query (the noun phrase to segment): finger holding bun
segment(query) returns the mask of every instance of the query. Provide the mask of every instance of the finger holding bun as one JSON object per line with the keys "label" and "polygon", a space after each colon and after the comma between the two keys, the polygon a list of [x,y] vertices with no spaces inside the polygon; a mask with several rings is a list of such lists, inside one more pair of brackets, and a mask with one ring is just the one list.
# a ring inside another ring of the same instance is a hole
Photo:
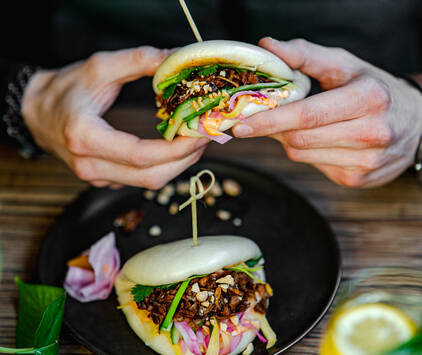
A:
{"label": "finger holding bun", "polygon": [[157,116],[163,120],[157,127],[167,140],[172,140],[176,134],[194,137],[207,137],[221,143],[226,142],[224,131],[253,114],[305,98],[310,89],[310,81],[308,77],[297,70],[293,70],[281,59],[272,53],[260,47],[242,42],[222,40],[214,40],[190,44],[178,50],[168,57],[158,68],[153,79],[153,88],[155,92],[158,111]]}

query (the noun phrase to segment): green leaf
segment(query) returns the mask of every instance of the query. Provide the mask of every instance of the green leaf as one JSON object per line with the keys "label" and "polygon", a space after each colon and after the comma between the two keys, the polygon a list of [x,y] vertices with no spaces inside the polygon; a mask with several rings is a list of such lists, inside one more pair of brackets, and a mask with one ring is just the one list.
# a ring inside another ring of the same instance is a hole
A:
{"label": "green leaf", "polygon": [[131,293],[134,297],[133,297],[135,302],[140,302],[152,293],[156,287],[157,286],[145,286],[137,284],[132,288]]}
{"label": "green leaf", "polygon": [[159,286],[157,287],[163,290],[166,290],[173,289],[180,283],[178,282],[174,283],[172,283],[164,285]]}
{"label": "green leaf", "polygon": [[245,263],[248,267],[254,267],[263,257],[262,255],[256,258],[247,260]]}
{"label": "green leaf", "polygon": [[395,349],[387,352],[382,355],[418,355],[422,354],[422,331],[419,331],[415,336],[408,341],[401,345]]}
{"label": "green leaf", "polygon": [[62,321],[64,313],[64,307],[66,298],[66,294],[64,292],[63,294],[51,302],[47,307],[44,312],[40,323],[37,329],[35,336],[35,340],[34,347],[39,348],[52,344],[56,342],[58,350],[58,343]]}
{"label": "green leaf", "polygon": [[202,76],[206,77],[211,75],[215,73],[219,67],[218,63],[213,65],[209,66],[198,67],[197,75]]}
{"label": "green leaf", "polygon": [[175,83],[165,88],[162,94],[162,97],[165,99],[167,99],[173,96],[174,92],[176,88],[177,84]]}
{"label": "green leaf", "polygon": [[24,283],[18,277],[15,280],[18,288],[19,298],[18,323],[16,329],[16,343],[19,348],[15,349],[0,347],[0,353],[17,354],[57,355],[59,350],[59,343],[58,343],[64,310],[66,294],[63,289],[55,287],[43,285],[35,285]]}

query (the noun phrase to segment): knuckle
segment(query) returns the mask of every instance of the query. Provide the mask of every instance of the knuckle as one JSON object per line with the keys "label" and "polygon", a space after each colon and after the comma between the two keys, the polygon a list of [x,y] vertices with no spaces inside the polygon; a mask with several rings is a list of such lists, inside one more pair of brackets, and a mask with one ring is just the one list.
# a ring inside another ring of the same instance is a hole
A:
{"label": "knuckle", "polygon": [[94,78],[98,77],[103,74],[104,70],[104,60],[108,53],[104,52],[97,52],[90,56],[86,61],[84,66],[87,73],[90,78]]}
{"label": "knuckle", "polygon": [[326,118],[326,113],[322,110],[317,109],[317,108],[312,105],[308,104],[303,104],[302,107],[300,114],[300,126],[303,128],[316,128],[322,126]]}
{"label": "knuckle", "polygon": [[336,179],[340,185],[347,187],[356,188],[360,188],[364,186],[366,182],[366,176],[360,172],[356,171],[352,171],[342,170],[342,173],[337,176]]}
{"label": "knuckle", "polygon": [[149,189],[153,190],[157,190],[162,188],[167,182],[166,180],[160,177],[148,175],[149,176],[145,176],[141,183],[142,186]]}
{"label": "knuckle", "polygon": [[372,148],[382,148],[389,147],[396,139],[394,130],[392,128],[387,122],[383,121],[375,124],[372,128],[361,131],[357,139],[359,142],[363,143],[365,147]]}
{"label": "knuckle", "polygon": [[366,170],[372,171],[377,169],[381,167],[383,162],[381,158],[378,153],[368,153],[364,155],[363,155],[360,162],[358,166],[363,169]]}
{"label": "knuckle", "polygon": [[301,133],[291,133],[286,136],[287,143],[293,148],[302,149],[309,148],[311,143],[309,137]]}
{"label": "knuckle", "polygon": [[92,165],[89,160],[90,159],[82,158],[75,158],[72,163],[72,168],[77,177],[82,180],[87,181],[94,180],[96,177],[94,173],[94,169]]}
{"label": "knuckle", "polygon": [[366,83],[367,89],[366,93],[368,102],[373,111],[386,111],[390,108],[392,101],[391,93],[387,85],[381,80],[376,78],[371,77],[366,79]]}
{"label": "knuckle", "polygon": [[286,146],[285,149],[287,157],[292,161],[299,161],[298,150],[295,149],[288,146]]}
{"label": "knuckle", "polygon": [[351,55],[351,53],[345,49],[340,47],[332,47],[331,49],[333,53],[334,54],[338,57],[343,58],[347,57]]}
{"label": "knuckle", "polygon": [[303,48],[307,48],[309,44],[309,42],[303,38],[295,38],[297,39],[293,39],[289,42],[296,46],[305,49]]}
{"label": "knuckle", "polygon": [[75,125],[73,124],[69,124],[64,127],[64,129],[63,133],[65,144],[66,146],[69,151],[74,154],[83,154],[84,150],[82,140]]}

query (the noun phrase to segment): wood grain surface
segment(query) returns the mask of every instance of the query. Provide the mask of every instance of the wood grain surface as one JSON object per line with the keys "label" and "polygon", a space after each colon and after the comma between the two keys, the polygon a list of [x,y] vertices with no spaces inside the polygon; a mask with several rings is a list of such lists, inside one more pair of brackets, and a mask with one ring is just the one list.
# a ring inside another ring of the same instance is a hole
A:
{"label": "wood grain surface", "polygon": [[[410,266],[422,270],[422,185],[408,172],[389,185],[369,190],[355,190],[337,186],[312,167],[288,161],[279,144],[271,139],[233,140],[223,146],[211,143],[204,156],[224,159],[245,164],[270,173],[286,183],[310,201],[329,221],[340,243],[343,259],[343,274],[346,279],[356,270],[371,266]],[[36,161],[22,159],[14,149],[0,145],[0,239],[3,249],[3,277],[0,289],[0,346],[13,347],[15,342],[17,291],[13,280],[16,275],[26,281],[36,281],[35,270],[40,243],[46,231],[70,201],[76,198],[79,192],[87,188],[88,184],[78,180],[64,163],[51,156],[45,156]],[[135,133],[142,137],[156,137],[153,126],[155,122],[152,111],[143,109],[119,108],[111,111],[107,118],[116,128]],[[308,335],[285,354],[317,354],[324,321]],[[68,331],[63,329],[60,354],[86,354],[91,353],[74,340]]]}

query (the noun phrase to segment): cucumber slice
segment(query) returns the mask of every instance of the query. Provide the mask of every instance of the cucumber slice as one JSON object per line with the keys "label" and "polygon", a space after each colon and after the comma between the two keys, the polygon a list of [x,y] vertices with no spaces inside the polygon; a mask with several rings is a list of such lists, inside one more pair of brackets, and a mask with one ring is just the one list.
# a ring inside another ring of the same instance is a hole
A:
{"label": "cucumber slice", "polygon": [[179,341],[182,336],[181,335],[181,334],[174,324],[173,322],[173,326],[172,326],[170,335],[171,339],[173,345],[176,345]]}
{"label": "cucumber slice", "polygon": [[189,129],[196,130],[198,129],[199,121],[199,116],[198,116],[187,122],[187,125]]}

